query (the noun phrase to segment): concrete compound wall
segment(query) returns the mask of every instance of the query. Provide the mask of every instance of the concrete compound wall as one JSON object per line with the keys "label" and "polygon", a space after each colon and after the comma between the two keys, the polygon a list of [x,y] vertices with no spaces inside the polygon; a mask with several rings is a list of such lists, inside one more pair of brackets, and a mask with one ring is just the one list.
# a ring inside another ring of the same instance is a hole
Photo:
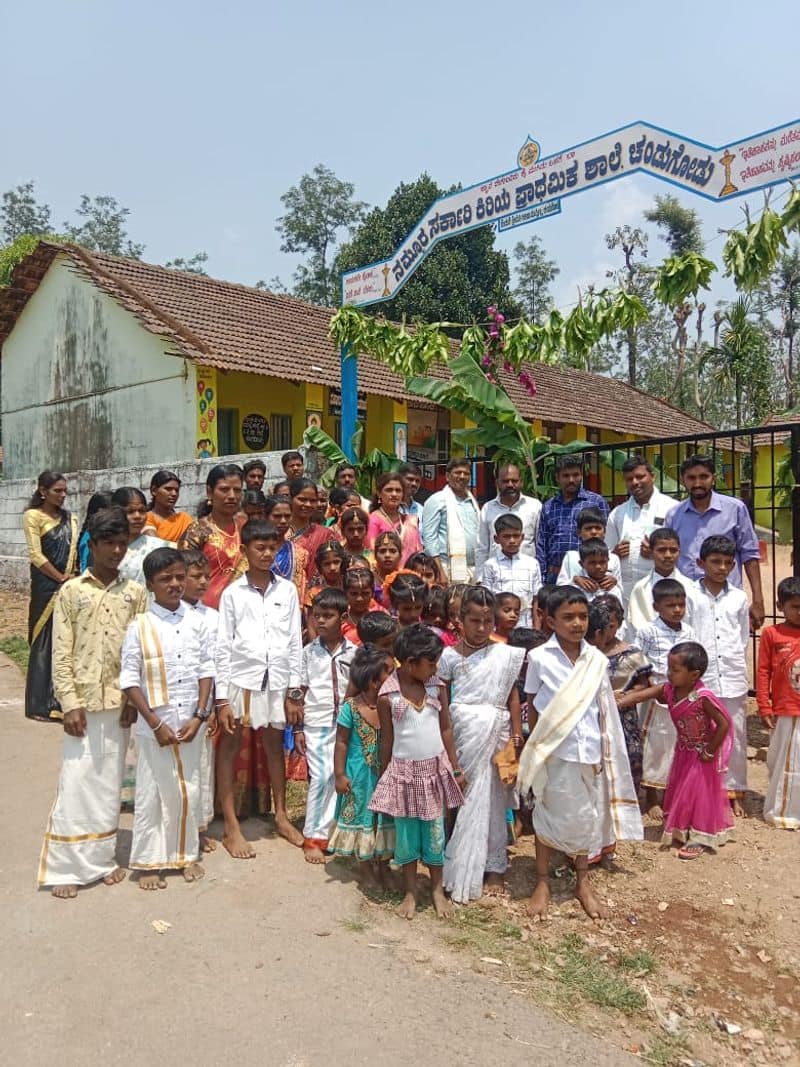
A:
{"label": "concrete compound wall", "polygon": [[[205,497],[205,483],[209,470],[218,463],[234,462],[242,464],[254,458],[261,458],[267,466],[265,485],[270,486],[284,477],[280,461],[281,453],[269,453],[222,457],[179,463],[164,462],[154,465],[73,472],[66,475],[69,493],[66,506],[82,521],[88,500],[95,492],[112,490],[124,486],[140,487],[147,495],[152,474],[164,467],[177,474],[182,484],[178,508],[194,515],[198,505]],[[29,566],[21,522],[23,512],[35,488],[35,480],[0,481],[0,588],[27,590],[29,582]],[[315,472],[310,470],[308,474],[314,478]]]}

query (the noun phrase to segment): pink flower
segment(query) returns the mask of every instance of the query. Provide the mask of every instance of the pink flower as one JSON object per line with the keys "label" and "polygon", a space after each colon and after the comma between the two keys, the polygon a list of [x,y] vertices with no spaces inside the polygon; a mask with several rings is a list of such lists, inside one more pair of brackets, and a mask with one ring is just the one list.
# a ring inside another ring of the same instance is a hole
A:
{"label": "pink flower", "polygon": [[499,338],[499,331],[497,325],[492,325],[489,330],[489,336],[492,338]]}
{"label": "pink flower", "polygon": [[497,310],[495,306],[489,306],[487,310],[488,317],[493,320],[497,314]]}
{"label": "pink flower", "polygon": [[501,324],[505,322],[505,316],[500,313],[498,313],[495,318],[497,323]]}

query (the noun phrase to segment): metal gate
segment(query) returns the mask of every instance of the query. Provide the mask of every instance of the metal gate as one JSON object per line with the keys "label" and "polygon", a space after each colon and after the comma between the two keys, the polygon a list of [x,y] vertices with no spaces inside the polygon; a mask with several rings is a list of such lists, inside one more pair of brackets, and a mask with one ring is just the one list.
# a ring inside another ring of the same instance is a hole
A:
{"label": "metal gate", "polygon": [[[586,485],[606,497],[610,507],[623,502],[627,494],[621,467],[626,458],[635,455],[643,455],[656,470],[656,485],[680,502],[686,495],[679,479],[679,466],[688,455],[701,454],[712,457],[717,472],[716,487],[718,492],[737,496],[746,503],[761,544],[762,583],[766,612],[765,625],[779,621],[776,606],[777,582],[788,576],[800,577],[800,423],[777,423],[763,426],[660,438],[576,446],[559,445],[558,451],[581,454],[586,464]],[[472,459],[476,493],[482,501],[494,494],[493,462],[490,456]],[[425,481],[429,491],[444,482],[444,464],[436,464],[434,477]],[[556,491],[553,485],[540,479],[543,497]],[[753,660],[755,665],[758,637],[754,635]]]}

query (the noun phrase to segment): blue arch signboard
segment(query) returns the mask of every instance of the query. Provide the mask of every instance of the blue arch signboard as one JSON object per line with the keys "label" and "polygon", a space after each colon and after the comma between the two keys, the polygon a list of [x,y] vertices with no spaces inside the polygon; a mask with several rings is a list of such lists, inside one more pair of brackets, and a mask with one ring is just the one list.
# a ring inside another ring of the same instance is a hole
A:
{"label": "blue arch signboard", "polygon": [[[635,173],[647,173],[686,191],[718,202],[749,194],[800,176],[800,119],[716,148],[641,120],[542,158],[539,143],[529,137],[519,151],[514,169],[437,199],[389,258],[342,274],[342,296],[344,305],[366,306],[392,299],[437,244],[449,238],[484,225],[496,225],[500,232],[559,213],[564,198]],[[357,362],[342,352],[342,443],[346,450],[356,426]]]}

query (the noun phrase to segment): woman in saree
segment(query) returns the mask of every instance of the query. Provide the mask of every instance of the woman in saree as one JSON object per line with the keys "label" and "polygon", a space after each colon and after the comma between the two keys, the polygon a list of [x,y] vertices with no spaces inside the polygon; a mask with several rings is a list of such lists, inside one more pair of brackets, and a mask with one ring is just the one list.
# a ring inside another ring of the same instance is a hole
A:
{"label": "woman in saree", "polygon": [[56,597],[62,584],[76,573],[78,542],[77,520],[64,507],[68,487],[63,474],[47,470],[39,475],[36,489],[23,516],[23,526],[30,562],[30,595],[28,637],[30,652],[25,695],[25,716],[38,721],[62,721],[62,712],[53,692],[51,659],[52,647],[52,615]]}
{"label": "woman in saree", "polygon": [[520,699],[515,685],[527,651],[491,641],[494,625],[495,600],[491,592],[479,586],[469,586],[461,600],[461,637],[457,645],[444,650],[437,672],[442,681],[451,683],[451,715],[456,753],[466,781],[464,802],[459,810],[452,835],[445,851],[444,886],[458,904],[502,893],[507,865],[507,809],[513,806],[513,790],[506,777],[502,780],[494,758],[501,752],[507,765],[514,765],[522,747]]}
{"label": "woman in saree", "polygon": [[[209,563],[209,585],[202,602],[217,611],[223,590],[246,571],[247,563],[242,548],[240,532],[248,517],[240,511],[244,479],[242,468],[235,464],[218,464],[209,471],[206,482],[206,500],[201,507],[203,515],[186,530],[178,547],[200,549]],[[270,810],[269,781],[265,751],[257,732],[244,726],[241,731],[241,745],[234,766],[234,795],[237,817],[241,820],[255,814],[265,814]]]}
{"label": "woman in saree", "polygon": [[404,567],[409,557],[423,550],[417,518],[401,512],[404,498],[404,489],[402,480],[397,473],[388,472],[379,477],[375,496],[371,506],[366,540],[367,548],[373,550],[376,537],[383,533],[394,532],[401,540],[401,553],[400,566]]}
{"label": "woman in saree", "polygon": [[151,479],[150,488],[151,499],[147,516],[147,526],[153,528],[155,535],[168,542],[177,545],[194,520],[187,512],[175,510],[181,487],[181,481],[175,473],[163,469],[156,472]]}
{"label": "woman in saree", "polygon": [[315,483],[305,477],[290,480],[289,487],[291,502],[291,524],[286,538],[297,547],[301,548],[307,553],[306,578],[309,583],[316,577],[315,555],[321,545],[336,539],[335,531],[316,522],[315,518],[318,508],[318,497]]}

